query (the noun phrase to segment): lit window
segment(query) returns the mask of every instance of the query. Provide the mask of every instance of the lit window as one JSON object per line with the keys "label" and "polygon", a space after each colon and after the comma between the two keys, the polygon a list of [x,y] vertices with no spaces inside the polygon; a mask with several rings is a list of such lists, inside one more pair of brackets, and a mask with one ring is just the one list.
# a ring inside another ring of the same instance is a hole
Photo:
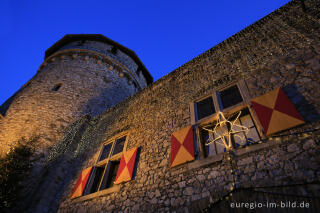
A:
{"label": "lit window", "polygon": [[[248,107],[249,107],[242,94],[246,88],[243,82],[231,86],[221,90],[216,91],[213,95],[200,101],[195,102],[194,107],[194,121],[199,130],[198,133],[199,144],[197,144],[203,148],[199,149],[204,151],[203,156],[207,157],[210,156],[225,152],[226,149],[222,139],[214,140],[228,131],[229,133],[231,129],[230,122],[223,126],[217,125],[217,115],[216,110],[221,112],[226,116],[227,120],[233,122],[237,125],[233,127],[233,131],[239,131],[248,128],[248,130],[237,133],[233,133],[229,136],[231,141],[225,140],[226,144],[231,143],[232,148],[244,147],[258,142],[261,140],[253,118]],[[235,121],[235,120],[240,112],[240,117]],[[242,129],[238,126],[244,126],[244,128]]]}

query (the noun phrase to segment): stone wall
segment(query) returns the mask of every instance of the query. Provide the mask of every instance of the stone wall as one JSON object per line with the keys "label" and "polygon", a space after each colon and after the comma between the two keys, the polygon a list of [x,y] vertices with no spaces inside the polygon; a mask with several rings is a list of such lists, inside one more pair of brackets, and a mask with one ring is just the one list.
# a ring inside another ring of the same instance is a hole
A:
{"label": "stone wall", "polygon": [[[65,179],[66,188],[61,200],[58,212],[174,212],[197,212],[235,189],[253,187],[277,187],[318,182],[320,178],[319,166],[320,159],[318,154],[320,150],[319,137],[319,127],[320,99],[319,95],[320,71],[320,34],[319,3],[315,1],[305,1],[305,9],[301,8],[300,1],[294,1],[285,6],[197,57],[125,101],[106,111],[102,115],[91,120],[91,124],[83,133],[82,137],[90,147],[79,158],[72,161],[72,175]],[[290,98],[306,121],[305,125],[282,132],[279,136],[266,137],[261,144],[256,144],[244,149],[238,149],[232,154],[224,153],[209,159],[200,159],[170,169],[170,156],[171,134],[181,128],[191,124],[190,103],[201,97],[205,97],[224,85],[219,85],[215,82],[227,75],[235,76],[237,80],[245,79],[251,98],[261,95],[278,87],[283,87]],[[120,185],[120,191],[85,200],[77,199],[71,200],[70,196],[81,170],[94,165],[104,142],[112,136],[129,129],[128,149],[141,146],[140,158],[135,179]],[[65,176],[47,178],[51,181]],[[48,208],[43,202],[39,208]],[[66,155],[72,155],[73,151],[69,151]]]}

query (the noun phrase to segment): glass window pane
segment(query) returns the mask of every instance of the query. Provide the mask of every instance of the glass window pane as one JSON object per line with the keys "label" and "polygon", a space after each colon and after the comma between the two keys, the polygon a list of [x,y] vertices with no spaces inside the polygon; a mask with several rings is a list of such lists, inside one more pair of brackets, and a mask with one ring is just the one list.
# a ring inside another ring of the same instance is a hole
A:
{"label": "glass window pane", "polygon": [[208,156],[211,156],[216,155],[215,142],[212,143],[207,146],[207,150]]}
{"label": "glass window pane", "polygon": [[253,122],[250,115],[246,115],[242,117],[240,117],[240,118],[242,125],[247,127],[249,128],[253,126],[254,126]]}
{"label": "glass window pane", "polygon": [[[206,146],[207,156],[211,156],[216,154],[215,146],[215,142],[213,142],[208,145],[204,145]],[[208,137],[207,135],[205,143],[208,143],[214,140],[214,137],[212,132],[209,132]]]}
{"label": "glass window pane", "polygon": [[91,189],[90,188],[90,193],[94,193],[94,192],[98,191],[98,188],[101,180],[103,176],[104,167],[96,167],[95,170],[95,172],[91,174],[95,177],[94,178],[93,183]]}
{"label": "glass window pane", "polygon": [[240,126],[242,126],[239,120],[238,119],[235,123],[236,125],[240,125],[238,126],[236,126],[234,125],[232,130],[235,131],[240,131],[245,129]]}
{"label": "glass window pane", "polygon": [[206,117],[215,113],[215,110],[212,97],[209,97],[205,99],[196,103],[197,113],[198,120],[202,119],[202,118]]}
{"label": "glass window pane", "polygon": [[120,163],[120,161],[113,161],[111,166],[112,167],[111,170],[110,175],[109,177],[107,186],[109,187],[114,185],[114,182],[116,178],[117,173]]}
{"label": "glass window pane", "polygon": [[107,170],[103,178],[103,180],[100,189],[101,190],[108,188],[114,185],[114,182],[116,178],[117,173],[120,163],[120,161],[110,161],[108,165]]}
{"label": "glass window pane", "polygon": [[241,146],[247,145],[246,144],[246,138],[243,132],[238,133],[233,135],[234,141],[236,145],[236,147]]}
{"label": "glass window pane", "polygon": [[226,108],[237,104],[243,101],[242,97],[237,86],[235,85],[233,86],[228,88],[218,93],[219,94],[219,98],[221,102],[222,108]]}
{"label": "glass window pane", "polygon": [[228,130],[226,126],[227,125],[222,125],[220,126],[219,124],[215,130],[215,138],[221,136],[227,132]]}
{"label": "glass window pane", "polygon": [[222,140],[220,139],[216,141],[217,154],[225,152],[226,150]]}
{"label": "glass window pane", "polygon": [[103,160],[107,158],[108,158],[112,145],[112,143],[108,144],[104,146],[100,156],[99,161]]}
{"label": "glass window pane", "polygon": [[119,153],[122,152],[126,138],[126,136],[123,137],[118,139],[117,139],[115,143],[113,154],[114,155]]}
{"label": "glass window pane", "polygon": [[260,139],[256,129],[254,128],[250,128],[248,133],[247,136],[249,142],[256,142],[260,141]]}

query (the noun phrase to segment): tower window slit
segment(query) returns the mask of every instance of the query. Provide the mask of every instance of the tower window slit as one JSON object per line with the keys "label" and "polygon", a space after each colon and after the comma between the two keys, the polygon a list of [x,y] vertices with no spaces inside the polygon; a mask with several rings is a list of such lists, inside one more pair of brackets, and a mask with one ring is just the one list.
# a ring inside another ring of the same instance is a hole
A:
{"label": "tower window slit", "polygon": [[52,89],[52,91],[58,91],[62,85],[62,83],[59,83],[55,85]]}

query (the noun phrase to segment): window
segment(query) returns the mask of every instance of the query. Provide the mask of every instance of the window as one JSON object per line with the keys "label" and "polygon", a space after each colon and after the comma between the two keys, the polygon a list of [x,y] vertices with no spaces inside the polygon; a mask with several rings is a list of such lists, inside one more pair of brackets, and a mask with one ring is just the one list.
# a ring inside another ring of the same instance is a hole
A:
{"label": "window", "polygon": [[84,195],[90,194],[105,189],[109,188],[113,186],[120,163],[121,155],[123,151],[125,151],[127,135],[121,135],[110,140],[104,144],[100,152],[97,162],[93,168],[84,192]]}
{"label": "window", "polygon": [[[233,149],[246,146],[259,142],[261,139],[253,117],[250,111],[248,94],[244,81],[240,81],[239,83],[231,85],[215,92],[210,96],[204,99],[199,100],[192,104],[194,114],[192,123],[197,126],[197,132],[198,144],[202,152],[202,156],[206,157],[216,155],[226,151],[225,145],[220,137],[222,135],[230,132],[230,137],[225,137],[227,145],[230,145]],[[231,122],[231,123],[228,122],[224,125],[218,125],[218,112],[222,112],[226,119]],[[247,128],[246,134],[245,132],[236,132]],[[236,124],[231,127],[232,123],[233,123]],[[239,127],[244,125],[244,128]]]}
{"label": "window", "polygon": [[116,55],[118,51],[118,49],[114,46],[113,46],[110,51],[112,54]]}
{"label": "window", "polygon": [[52,89],[52,91],[58,91],[62,85],[62,83],[59,83],[55,85]]}

